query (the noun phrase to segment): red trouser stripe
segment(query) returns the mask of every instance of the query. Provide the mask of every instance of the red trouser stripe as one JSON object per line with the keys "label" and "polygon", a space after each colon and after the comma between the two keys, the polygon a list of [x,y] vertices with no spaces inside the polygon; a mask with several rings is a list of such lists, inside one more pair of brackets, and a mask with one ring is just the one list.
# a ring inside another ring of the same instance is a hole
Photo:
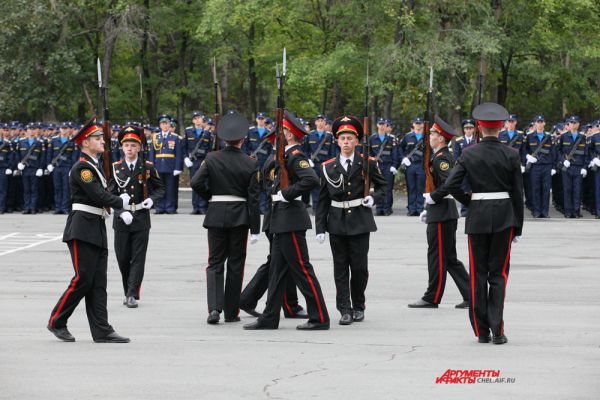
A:
{"label": "red trouser stripe", "polygon": [[476,336],[479,336],[479,332],[475,310],[475,298],[476,300],[475,291],[475,269],[473,253],[472,252],[471,239],[470,234],[468,240],[469,253],[470,269],[471,291],[471,298],[472,308],[473,322]]}
{"label": "red trouser stripe", "polygon": [[325,322],[321,305],[319,297],[313,282],[303,262],[300,249],[296,237],[295,232],[292,232],[292,236],[293,240],[296,250],[298,259],[301,267],[310,285],[314,295],[319,314],[321,323]]}
{"label": "red trouser stripe", "polygon": [[285,308],[289,314],[289,315],[293,317],[295,314],[292,310],[289,304],[288,303],[287,296],[287,292],[284,292],[284,301],[283,303]]}
{"label": "red trouser stripe", "polygon": [[55,318],[60,314],[65,303],[70,294],[72,293],[79,279],[78,259],[78,255],[77,244],[76,240],[73,240],[73,249],[74,254],[73,256],[74,260],[75,276],[72,281],[68,289],[59,305],[56,312],[52,316],[49,324],[52,329],[53,327],[53,323]]}
{"label": "red trouser stripe", "polygon": [[434,300],[434,304],[439,304],[439,296],[441,289],[442,285],[443,269],[443,254],[442,231],[442,224],[440,221],[438,224],[438,230],[437,234],[438,238],[438,266],[439,270],[438,279],[438,283]]}
{"label": "red trouser stripe", "polygon": [[[513,237],[513,229],[511,226],[510,230],[509,239],[507,250],[507,252],[503,266],[502,273],[504,279],[503,296],[503,305],[505,299],[507,282],[508,280],[507,269],[510,259],[511,248]],[[504,325],[502,320],[501,331],[500,333],[502,336]]]}

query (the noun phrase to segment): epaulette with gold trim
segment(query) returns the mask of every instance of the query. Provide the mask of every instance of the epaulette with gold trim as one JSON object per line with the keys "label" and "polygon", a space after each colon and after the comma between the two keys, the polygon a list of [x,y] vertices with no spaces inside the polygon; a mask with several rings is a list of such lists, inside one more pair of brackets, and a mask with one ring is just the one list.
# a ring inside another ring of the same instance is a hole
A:
{"label": "epaulette with gold trim", "polygon": [[120,161],[113,162],[113,165],[121,165],[122,164],[122,160],[118,160]]}
{"label": "epaulette with gold trim", "polygon": [[335,161],[336,159],[336,157],[334,157],[330,159],[325,161],[325,162],[322,163],[322,165],[327,165]]}
{"label": "epaulette with gold trim", "polygon": [[301,151],[297,149],[295,149],[290,153],[294,155],[295,155],[299,153],[301,153]]}

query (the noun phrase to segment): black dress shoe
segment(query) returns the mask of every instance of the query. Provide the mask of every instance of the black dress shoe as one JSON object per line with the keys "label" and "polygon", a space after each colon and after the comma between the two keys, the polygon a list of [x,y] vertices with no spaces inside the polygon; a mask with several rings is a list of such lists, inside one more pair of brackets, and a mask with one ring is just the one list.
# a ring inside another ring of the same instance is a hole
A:
{"label": "black dress shoe", "polygon": [[408,307],[411,308],[438,308],[438,305],[424,301],[425,300],[420,299],[414,303],[408,304]]}
{"label": "black dress shoe", "polygon": [[508,341],[507,337],[503,334],[499,336],[493,336],[492,341],[495,344],[504,344],[508,342]]}
{"label": "black dress shoe", "polygon": [[209,315],[207,319],[207,323],[210,324],[216,324],[219,322],[220,318],[220,312],[216,310],[212,310]]}
{"label": "black dress shoe", "polygon": [[59,210],[56,210],[51,214],[56,215],[62,214],[63,213]]}
{"label": "black dress shoe", "polygon": [[189,214],[194,215],[199,215],[200,213],[200,211],[198,210],[194,210]]}
{"label": "black dress shoe", "polygon": [[309,318],[308,314],[307,313],[300,305],[298,305],[292,308],[292,310],[293,314],[288,314],[290,313],[284,312],[284,314],[285,318],[292,319],[305,319]]}
{"label": "black dress shoe", "polygon": [[275,330],[279,328],[276,326],[268,325],[264,323],[259,320],[249,324],[244,325],[243,328],[245,330]]}
{"label": "black dress shoe", "polygon": [[207,211],[207,209],[202,209],[198,210],[200,215],[205,215]]}
{"label": "black dress shoe", "polygon": [[115,332],[113,332],[108,335],[104,337],[96,339],[94,339],[94,342],[99,343],[129,343],[131,339],[124,337],[121,336]]}
{"label": "black dress shoe", "polygon": [[31,214],[31,211],[29,210],[25,210],[21,213],[24,214]]}
{"label": "black dress shoe", "polygon": [[309,321],[305,323],[297,326],[296,329],[299,330],[327,330],[331,327],[330,326],[329,322],[323,323],[313,322]]}
{"label": "black dress shoe", "polygon": [[353,323],[353,315],[349,313],[344,313],[339,321],[339,324],[342,325],[349,325]]}
{"label": "black dress shoe", "polygon": [[257,318],[261,316],[262,315],[253,308],[253,309],[248,308],[240,307],[241,310],[254,317],[258,317]]}
{"label": "black dress shoe", "polygon": [[489,334],[485,335],[483,335],[478,337],[478,342],[481,343],[489,343],[491,339]]}
{"label": "black dress shoe", "polygon": [[455,308],[460,309],[466,309],[470,307],[470,302],[466,300],[464,300],[464,301],[460,303],[455,305]]}
{"label": "black dress shoe", "polygon": [[362,322],[364,319],[365,315],[363,310],[355,310],[354,312],[354,316],[353,318],[355,322]]}
{"label": "black dress shoe", "polygon": [[128,296],[126,306],[129,308],[137,308],[138,306],[138,304],[136,300],[133,296]]}
{"label": "black dress shoe", "polygon": [[52,333],[59,339],[66,342],[75,342],[75,339],[68,330],[67,327],[55,328],[53,328],[49,325],[47,325],[47,329]]}
{"label": "black dress shoe", "polygon": [[238,322],[240,321],[240,317],[238,316],[234,316],[236,317],[225,317],[225,321],[226,323],[233,322]]}

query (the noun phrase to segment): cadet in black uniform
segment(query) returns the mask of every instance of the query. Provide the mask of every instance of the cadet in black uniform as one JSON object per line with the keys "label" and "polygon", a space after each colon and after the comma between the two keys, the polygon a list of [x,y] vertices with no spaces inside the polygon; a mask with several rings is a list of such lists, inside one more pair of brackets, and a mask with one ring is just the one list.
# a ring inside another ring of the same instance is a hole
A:
{"label": "cadet in black uniform", "polygon": [[72,204],[72,210],[69,214],[63,236],[63,240],[69,246],[75,273],[68,288],[60,298],[53,310],[47,327],[56,337],[64,341],[72,342],[76,340],[67,329],[67,321],[75,309],[81,299],[85,298],[87,316],[94,342],[128,343],[129,339],[118,335],[108,323],[107,310],[107,266],[108,248],[103,206],[119,209],[129,206],[130,196],[124,193],[119,197],[108,192],[105,178],[98,166],[97,156],[104,149],[104,142],[101,130],[97,126],[94,117],[72,138],[81,150],[81,157],[71,170],[69,179]]}
{"label": "cadet in black uniform", "polygon": [[[471,281],[471,308],[469,314],[472,326],[481,343],[490,342],[489,331],[493,334],[492,343],[501,344],[508,342],[504,332],[503,310],[509,270],[511,243],[519,240],[522,231],[524,210],[523,199],[523,180],[521,172],[521,161],[518,151],[502,144],[497,137],[503,121],[508,118],[508,112],[500,105],[493,103],[484,103],[474,108],[473,117],[478,121],[483,137],[478,145],[465,150],[447,179],[443,188],[457,199],[470,207],[465,224],[465,230],[469,238],[470,273]],[[472,189],[470,197],[461,190],[461,184],[465,175]]]}
{"label": "cadet in black uniform", "polygon": [[296,327],[301,330],[310,330],[329,329],[329,317],[320,286],[310,262],[306,242],[306,230],[312,227],[311,221],[304,204],[301,200],[302,195],[309,192],[319,184],[319,180],[300,147],[303,138],[306,134],[300,122],[285,111],[283,129],[287,145],[285,149],[285,165],[289,178],[289,187],[280,188],[281,172],[280,164],[276,168],[275,180],[272,190],[272,205],[270,231],[274,236],[271,252],[272,259],[266,308],[256,322],[245,325],[243,329],[278,329],[280,314],[288,273],[292,274],[293,278],[306,300],[309,321]]}
{"label": "cadet in black uniform", "polygon": [[[139,300],[144,271],[151,224],[149,211],[154,203],[162,198],[166,192],[160,177],[153,164],[138,157],[141,150],[143,135],[141,129],[133,125],[125,125],[120,133],[118,139],[124,158],[112,164],[112,178],[109,184],[109,191],[116,195],[126,193],[130,195],[132,204],[125,209],[116,211],[113,219],[114,239],[115,252],[121,273],[125,299],[123,304],[130,308],[137,308]],[[144,173],[146,177],[146,196],[144,196]],[[144,168],[142,161],[146,163]]]}
{"label": "cadet in black uniform", "polygon": [[421,221],[427,224],[428,260],[428,269],[429,277],[427,290],[421,299],[414,303],[408,305],[409,308],[437,308],[443,296],[448,271],[455,282],[463,298],[463,302],[454,307],[459,308],[468,308],[470,300],[469,287],[469,276],[462,262],[457,258],[456,245],[456,239],[457,221],[459,216],[454,198],[449,198],[448,193],[442,186],[454,164],[454,156],[449,152],[448,143],[457,136],[453,128],[436,115],[434,124],[430,131],[430,145],[433,151],[430,166],[436,190],[431,193],[424,194],[426,201],[426,209],[420,215]]}
{"label": "cadet in black uniform", "polygon": [[368,269],[368,257],[370,233],[377,230],[373,214],[372,207],[386,195],[387,183],[380,170],[375,157],[369,157],[369,178],[374,187],[372,195],[364,196],[365,175],[364,158],[354,151],[363,136],[363,127],[359,120],[352,116],[344,116],[335,120],[332,127],[334,136],[341,151],[339,155],[322,164],[321,187],[316,216],[316,225],[317,241],[322,244],[325,240],[325,231],[330,233],[329,239],[333,258],[336,289],[336,306],[341,314],[340,325],[349,325],[354,321],[364,321],[365,293],[369,274]]}
{"label": "cadet in black uniform", "polygon": [[[225,322],[239,322],[239,309],[249,227],[251,235],[251,245],[258,241],[260,230],[260,211],[259,206],[260,176],[257,161],[242,152],[241,147],[249,125],[246,119],[238,113],[225,115],[219,123],[217,129],[217,137],[227,143],[223,150],[209,153],[192,179],[191,186],[199,195],[208,200],[209,204],[203,226],[208,229],[209,264],[206,270],[207,278],[208,315],[207,324],[217,324],[220,319],[220,313],[224,310]],[[227,260],[227,274],[224,278],[224,265]]]}

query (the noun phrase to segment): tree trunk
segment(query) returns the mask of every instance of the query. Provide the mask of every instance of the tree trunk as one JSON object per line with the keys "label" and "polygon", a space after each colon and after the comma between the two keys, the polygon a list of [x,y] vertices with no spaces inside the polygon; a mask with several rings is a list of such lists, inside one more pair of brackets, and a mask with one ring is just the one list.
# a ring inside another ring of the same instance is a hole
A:
{"label": "tree trunk", "polygon": [[255,29],[255,25],[254,23],[250,25],[248,34],[248,38],[249,42],[248,47],[248,67],[249,85],[248,92],[249,102],[252,113],[255,117],[258,111],[257,106],[257,87],[258,81],[255,68],[255,60],[253,56],[254,50]]}
{"label": "tree trunk", "polygon": [[[568,108],[567,101],[569,99],[565,96],[563,96],[562,101],[562,116],[564,117],[569,113]],[[564,66],[565,70],[569,70],[570,66],[570,56],[568,52],[565,55],[564,62]]]}
{"label": "tree trunk", "polygon": [[385,91],[384,101],[383,108],[383,117],[387,119],[391,119],[393,98],[394,94],[392,90],[386,88]]}
{"label": "tree trunk", "polygon": [[180,135],[184,133],[185,121],[185,105],[187,97],[186,91],[188,84],[186,65],[186,61],[188,46],[188,33],[185,31],[182,35],[181,44],[179,50],[178,60],[180,87],[180,91],[177,107],[177,117]]}

